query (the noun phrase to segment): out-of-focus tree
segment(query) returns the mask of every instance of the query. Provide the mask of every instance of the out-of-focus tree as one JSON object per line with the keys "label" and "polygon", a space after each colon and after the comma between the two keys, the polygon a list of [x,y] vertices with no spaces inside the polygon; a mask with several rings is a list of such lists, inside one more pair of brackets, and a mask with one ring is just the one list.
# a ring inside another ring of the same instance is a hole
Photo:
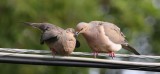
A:
{"label": "out-of-focus tree", "polygon": [[[136,45],[136,38],[142,35],[147,36],[148,40],[148,41],[154,52],[152,53],[160,53],[160,45],[159,47],[160,41],[160,33],[159,25],[160,15],[160,5],[159,7],[160,2],[157,0],[1,0],[0,5],[0,47],[13,48],[39,49],[48,49],[46,45],[43,45],[43,46],[39,44],[40,35],[40,31],[24,25],[20,22],[47,22],[52,23],[59,26],[63,28],[71,27],[75,28],[76,24],[80,22],[89,22],[94,20],[98,20],[111,22],[114,23],[121,28],[121,29],[127,37],[129,41]],[[88,72],[88,68],[63,67],[59,67],[53,66],[55,67],[41,66],[22,65],[4,64],[0,64],[0,73],[3,74],[11,74],[9,73],[16,74],[33,74],[37,73],[42,74],[48,74],[52,73],[61,74],[71,74],[69,73],[77,74],[84,73],[82,74],[87,74]],[[90,48],[88,46],[82,36],[80,35],[79,39],[82,44],[81,47],[75,50],[76,51],[91,52]],[[144,44],[143,42],[140,44]]]}

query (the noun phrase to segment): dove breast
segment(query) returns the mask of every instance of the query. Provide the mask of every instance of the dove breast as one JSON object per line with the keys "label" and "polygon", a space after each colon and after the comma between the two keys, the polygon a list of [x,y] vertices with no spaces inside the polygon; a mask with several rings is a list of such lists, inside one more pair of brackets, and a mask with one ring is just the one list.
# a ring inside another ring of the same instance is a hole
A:
{"label": "dove breast", "polygon": [[110,40],[108,36],[105,35],[104,26],[103,25],[93,24],[89,24],[89,29],[83,33],[82,33],[88,44],[91,48],[93,51],[100,52],[104,52],[117,51],[121,49],[122,48],[121,44],[117,44]]}

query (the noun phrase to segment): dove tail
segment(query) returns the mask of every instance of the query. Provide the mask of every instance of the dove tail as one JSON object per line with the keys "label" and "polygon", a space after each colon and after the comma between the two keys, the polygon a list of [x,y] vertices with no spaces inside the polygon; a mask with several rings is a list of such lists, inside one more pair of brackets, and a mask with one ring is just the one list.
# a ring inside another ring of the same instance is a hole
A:
{"label": "dove tail", "polygon": [[42,25],[40,23],[36,23],[24,22],[24,24],[37,28],[38,28]]}
{"label": "dove tail", "polygon": [[131,52],[132,52],[137,55],[140,55],[140,53],[135,50],[137,49],[135,49],[129,45],[122,45],[122,48],[126,49]]}
{"label": "dove tail", "polygon": [[47,25],[48,27],[47,23],[36,23],[24,22],[24,24],[31,26],[35,28],[37,28],[43,31],[44,31],[48,28]]}

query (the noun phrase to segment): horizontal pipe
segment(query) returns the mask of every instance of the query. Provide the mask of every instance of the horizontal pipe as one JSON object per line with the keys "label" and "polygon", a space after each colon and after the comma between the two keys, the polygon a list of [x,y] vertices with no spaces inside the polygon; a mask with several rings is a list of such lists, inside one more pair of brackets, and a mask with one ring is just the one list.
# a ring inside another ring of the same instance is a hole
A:
{"label": "horizontal pipe", "polygon": [[137,62],[121,61],[116,60],[100,59],[91,58],[79,57],[63,56],[54,56],[54,57],[50,55],[46,55],[32,54],[24,54],[16,53],[16,54],[14,53],[0,52],[0,62],[3,63],[8,63],[19,64],[23,64],[40,65],[56,66],[60,66],[77,67],[87,67],[102,68],[119,69],[125,69],[136,70],[153,71],[158,71],[159,73],[160,69],[160,63],[153,63]]}

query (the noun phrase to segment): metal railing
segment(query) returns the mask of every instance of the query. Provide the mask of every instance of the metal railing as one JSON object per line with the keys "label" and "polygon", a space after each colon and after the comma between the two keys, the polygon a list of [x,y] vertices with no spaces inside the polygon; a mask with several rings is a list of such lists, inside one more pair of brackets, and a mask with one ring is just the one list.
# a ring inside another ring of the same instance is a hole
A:
{"label": "metal railing", "polygon": [[[137,62],[129,61],[124,61],[113,59],[109,59],[103,58],[108,56],[108,54],[100,53],[99,53],[98,57],[104,57],[102,58],[97,58],[87,57],[89,56],[93,56],[93,54],[92,53],[82,52],[74,52],[70,55],[72,56],[52,56],[50,51],[43,50],[39,50],[23,49],[4,48],[3,48],[0,48],[0,63],[6,63],[21,64],[25,64],[40,65],[57,66],[61,66],[78,67],[87,67],[102,68],[119,69],[125,69],[136,70],[153,71],[160,71],[160,63],[156,62],[141,62],[135,61]],[[160,56],[137,55],[121,54],[116,54],[116,58],[133,58],[144,59],[148,59],[159,60],[160,58]]]}

